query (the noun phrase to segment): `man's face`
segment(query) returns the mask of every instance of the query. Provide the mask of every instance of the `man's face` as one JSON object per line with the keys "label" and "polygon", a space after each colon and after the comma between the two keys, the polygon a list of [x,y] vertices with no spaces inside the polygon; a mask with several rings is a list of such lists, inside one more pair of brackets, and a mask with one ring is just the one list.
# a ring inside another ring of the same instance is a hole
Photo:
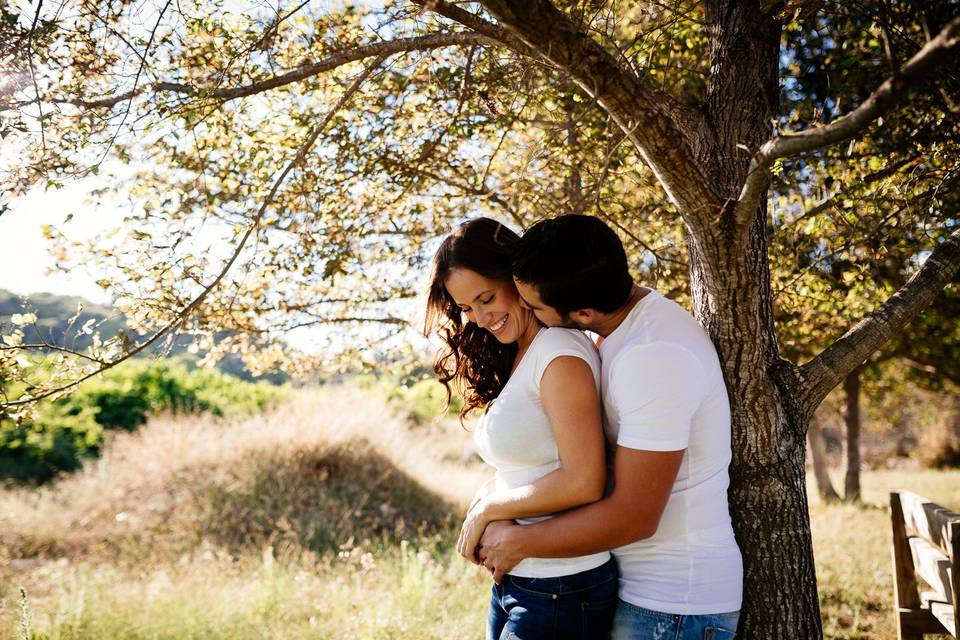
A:
{"label": "man's face", "polygon": [[531,310],[540,322],[546,326],[553,327],[582,328],[570,318],[569,314],[561,314],[556,309],[545,304],[542,300],[536,287],[533,285],[514,278],[514,282],[523,305]]}

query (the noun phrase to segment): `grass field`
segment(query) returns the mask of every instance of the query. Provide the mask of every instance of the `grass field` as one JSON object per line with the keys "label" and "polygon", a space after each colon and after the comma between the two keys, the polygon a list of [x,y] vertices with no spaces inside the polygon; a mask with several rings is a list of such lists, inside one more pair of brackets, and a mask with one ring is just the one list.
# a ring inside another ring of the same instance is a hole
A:
{"label": "grass field", "polygon": [[[454,422],[415,426],[360,390],[338,389],[304,394],[268,415],[233,422],[204,417],[157,417],[135,434],[120,434],[110,443],[107,456],[74,475],[43,489],[0,490],[0,638],[43,638],[69,639],[294,638],[392,639],[481,638],[489,587],[488,577],[453,553],[458,514],[488,472],[470,454],[470,437]],[[887,492],[902,486],[960,508],[960,472],[892,471],[864,474],[864,506],[824,505],[811,496],[813,529],[826,637],[884,639],[893,637]],[[25,608],[19,588],[27,590]]]}
{"label": "grass field", "polygon": [[[823,505],[815,495],[811,495],[811,520],[825,637],[842,639],[884,640],[896,637],[892,606],[892,573],[889,492],[901,489],[909,489],[955,510],[960,510],[960,470],[941,471],[916,469],[912,470],[872,471],[863,473],[863,505]],[[814,486],[810,477],[808,487]],[[842,486],[841,482],[835,481],[835,486]]]}

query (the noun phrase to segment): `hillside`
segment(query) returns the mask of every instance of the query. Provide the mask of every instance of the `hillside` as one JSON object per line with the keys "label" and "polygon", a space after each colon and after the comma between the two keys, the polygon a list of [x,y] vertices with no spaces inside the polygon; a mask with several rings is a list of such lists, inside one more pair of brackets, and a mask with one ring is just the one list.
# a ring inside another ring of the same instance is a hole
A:
{"label": "hillside", "polygon": [[[103,335],[112,335],[126,326],[125,318],[111,308],[96,304],[77,296],[65,296],[47,293],[33,293],[28,296],[28,305],[24,304],[22,297],[0,288],[0,323],[7,323],[13,314],[32,312],[38,316],[36,326],[30,325],[23,327],[25,336],[24,341],[30,343],[43,342],[60,346],[69,346],[78,350],[82,350],[90,346],[90,335],[76,331],[92,320]],[[69,332],[69,319],[75,315],[82,304],[82,310]]]}
{"label": "hillside", "polygon": [[[14,314],[33,312],[37,317],[36,326],[30,325],[24,327],[24,342],[50,344],[82,351],[91,345],[92,336],[79,330],[88,322],[105,338],[126,327],[126,319],[124,315],[109,307],[93,303],[80,297],[43,293],[34,293],[27,296],[28,304],[24,305],[22,297],[6,290],[0,289],[0,327],[9,326],[10,317]],[[254,378],[243,364],[240,357],[229,355],[217,363],[217,369],[245,380],[261,380],[280,385],[290,378],[282,372],[274,372]],[[189,356],[189,360],[196,361],[202,354],[192,355],[187,352],[187,347],[191,341],[191,335],[179,335],[170,350],[165,349],[161,355],[178,356]],[[81,304],[83,309],[71,325],[70,320],[76,313]],[[138,336],[131,334],[134,339]]]}

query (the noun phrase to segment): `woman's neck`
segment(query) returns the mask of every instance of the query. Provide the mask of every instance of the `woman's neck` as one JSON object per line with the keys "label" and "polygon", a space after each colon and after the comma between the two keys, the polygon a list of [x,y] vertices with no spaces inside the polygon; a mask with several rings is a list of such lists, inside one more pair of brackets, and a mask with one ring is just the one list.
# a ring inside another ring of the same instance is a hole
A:
{"label": "woman's neck", "polygon": [[514,362],[514,369],[518,364],[539,332],[542,326],[534,319],[519,337],[516,342],[518,349]]}

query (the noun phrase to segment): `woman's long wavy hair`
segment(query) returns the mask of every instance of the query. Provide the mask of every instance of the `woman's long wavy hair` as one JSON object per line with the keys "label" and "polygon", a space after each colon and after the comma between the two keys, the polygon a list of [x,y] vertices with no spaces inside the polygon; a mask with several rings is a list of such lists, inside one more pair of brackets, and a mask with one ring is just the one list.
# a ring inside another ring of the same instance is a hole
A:
{"label": "woman's long wavy hair", "polygon": [[465,322],[464,315],[458,305],[446,290],[445,283],[453,270],[459,268],[469,269],[487,278],[506,282],[513,287],[511,264],[518,235],[497,221],[487,218],[476,218],[461,225],[446,237],[433,258],[426,308],[424,331],[426,335],[436,332],[446,345],[434,363],[434,369],[446,389],[448,409],[452,399],[453,387],[463,396],[464,402],[460,414],[461,420],[474,410],[483,408],[499,395],[507,381],[518,349],[517,344],[502,344],[488,331],[471,322]]}

